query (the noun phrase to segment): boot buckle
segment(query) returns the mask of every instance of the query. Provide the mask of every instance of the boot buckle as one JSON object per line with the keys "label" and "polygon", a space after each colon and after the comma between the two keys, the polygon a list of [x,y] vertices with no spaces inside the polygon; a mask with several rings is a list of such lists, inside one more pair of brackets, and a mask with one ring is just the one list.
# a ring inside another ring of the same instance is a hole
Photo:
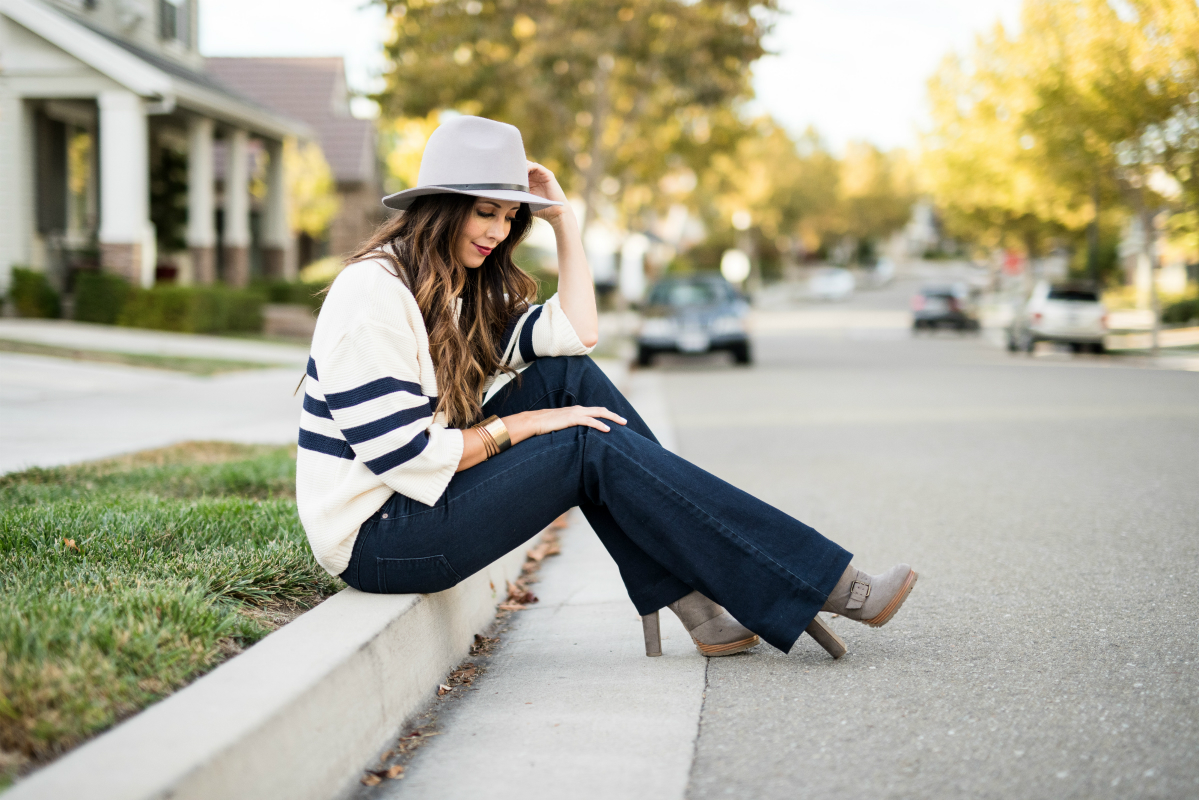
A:
{"label": "boot buckle", "polygon": [[851,583],[849,600],[846,605],[847,609],[857,609],[862,607],[866,598],[870,595],[871,587],[869,582],[855,580]]}

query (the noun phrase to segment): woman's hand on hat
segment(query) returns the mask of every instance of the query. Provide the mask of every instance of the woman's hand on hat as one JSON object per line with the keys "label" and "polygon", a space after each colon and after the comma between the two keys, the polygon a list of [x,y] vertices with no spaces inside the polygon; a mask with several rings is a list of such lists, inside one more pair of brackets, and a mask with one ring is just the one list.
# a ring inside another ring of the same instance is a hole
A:
{"label": "woman's hand on hat", "polygon": [[534,215],[552,222],[563,215],[569,208],[565,194],[553,173],[543,166],[534,162],[528,162],[528,182],[530,193],[546,199],[564,204],[560,206],[553,206],[533,213]]}

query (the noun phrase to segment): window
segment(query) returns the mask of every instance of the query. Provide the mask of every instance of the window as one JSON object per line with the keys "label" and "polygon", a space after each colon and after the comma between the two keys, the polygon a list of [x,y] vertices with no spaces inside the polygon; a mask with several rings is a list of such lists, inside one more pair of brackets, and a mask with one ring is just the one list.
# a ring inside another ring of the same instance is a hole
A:
{"label": "window", "polygon": [[190,17],[189,0],[159,0],[160,37],[165,40],[178,41],[186,45],[190,45],[189,27]]}
{"label": "window", "polygon": [[1055,300],[1079,302],[1099,302],[1099,297],[1095,291],[1065,287],[1053,287],[1050,291],[1047,299],[1051,300]]}

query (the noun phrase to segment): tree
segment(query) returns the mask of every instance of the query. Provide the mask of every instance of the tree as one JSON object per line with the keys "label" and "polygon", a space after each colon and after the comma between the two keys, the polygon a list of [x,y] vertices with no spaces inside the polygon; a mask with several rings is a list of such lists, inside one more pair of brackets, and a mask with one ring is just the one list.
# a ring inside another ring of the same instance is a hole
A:
{"label": "tree", "polygon": [[528,152],[556,173],[564,186],[586,200],[586,224],[601,196],[617,197],[626,219],[654,206],[656,183],[671,172],[704,164],[713,153],[731,148],[742,129],[734,106],[751,95],[749,66],[765,52],[761,42],[773,22],[778,0],[444,0],[385,0],[392,31],[386,50],[392,66],[379,101],[386,115],[421,118],[442,108],[503,120],[521,128]]}
{"label": "tree", "polygon": [[1116,203],[1148,224],[1150,212],[1164,201],[1152,187],[1162,175],[1178,189],[1177,196],[1194,209],[1199,197],[1199,6],[1192,0],[1132,0],[1118,5],[1101,0],[1025,0],[1020,36],[1010,39],[999,25],[992,36],[980,38],[968,60],[948,59],[930,85],[934,122],[926,161],[938,199],[960,220],[978,223],[979,233],[991,233],[1022,221],[1031,255],[1035,234],[1073,232],[1088,228],[1089,264],[1095,274],[1102,207]]}
{"label": "tree", "polygon": [[305,233],[314,238],[323,235],[338,212],[340,203],[333,174],[318,144],[314,142],[298,142],[290,138],[284,141],[282,154],[289,201],[289,227],[295,233]]}

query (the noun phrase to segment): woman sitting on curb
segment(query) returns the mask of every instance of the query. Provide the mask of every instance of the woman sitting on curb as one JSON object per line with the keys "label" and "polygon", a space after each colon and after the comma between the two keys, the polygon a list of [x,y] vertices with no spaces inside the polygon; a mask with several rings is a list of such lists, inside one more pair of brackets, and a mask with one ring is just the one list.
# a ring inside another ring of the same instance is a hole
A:
{"label": "woman sitting on curb", "polygon": [[[385,197],[384,204],[404,212],[380,228],[333,283],[320,314],[311,349],[299,436],[297,495],[300,515],[319,564],[358,590],[379,593],[425,593],[446,590],[528,540],[566,510],[578,505],[615,562],[644,624],[648,654],[659,655],[657,613],[664,606],[676,612],[704,655],[730,655],[765,641],[786,652],[806,629],[836,658],[845,646],[816,614],[825,609],[879,627],[894,615],[915,583],[917,574],[904,563],[881,575],[869,575],[850,566],[851,554],[816,531],[662,448],[631,405],[587,356],[598,340],[593,284],[575,218],[553,173],[526,160],[518,129],[483,118],[464,116],[449,120],[434,132],[423,155],[417,187]],[[559,294],[535,306],[535,281],[512,262],[513,250],[530,229],[533,213],[551,222],[557,238]]]}

